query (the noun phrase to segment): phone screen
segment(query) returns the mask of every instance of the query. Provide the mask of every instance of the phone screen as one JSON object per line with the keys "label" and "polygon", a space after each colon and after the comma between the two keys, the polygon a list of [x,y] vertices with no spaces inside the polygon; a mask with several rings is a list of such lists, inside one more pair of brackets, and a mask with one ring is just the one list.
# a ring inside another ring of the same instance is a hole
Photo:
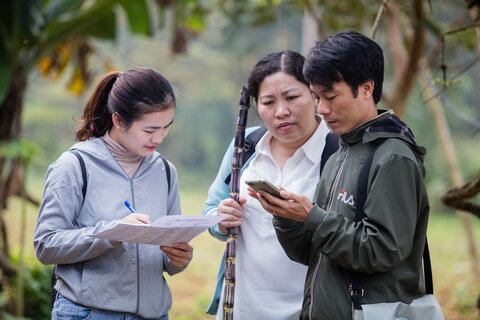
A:
{"label": "phone screen", "polygon": [[283,199],[280,194],[280,190],[275,186],[273,184],[266,180],[250,180],[244,182],[256,191],[262,190],[270,194],[271,195],[281,199]]}

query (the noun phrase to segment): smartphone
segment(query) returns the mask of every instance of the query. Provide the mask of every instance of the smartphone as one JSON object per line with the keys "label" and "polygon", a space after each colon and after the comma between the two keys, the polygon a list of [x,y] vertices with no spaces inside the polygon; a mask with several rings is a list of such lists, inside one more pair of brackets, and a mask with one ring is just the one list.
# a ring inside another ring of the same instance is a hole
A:
{"label": "smartphone", "polygon": [[250,181],[245,181],[246,184],[252,188],[257,191],[262,190],[277,198],[283,199],[280,194],[280,189],[279,189],[274,185],[268,181],[266,180],[248,180]]}

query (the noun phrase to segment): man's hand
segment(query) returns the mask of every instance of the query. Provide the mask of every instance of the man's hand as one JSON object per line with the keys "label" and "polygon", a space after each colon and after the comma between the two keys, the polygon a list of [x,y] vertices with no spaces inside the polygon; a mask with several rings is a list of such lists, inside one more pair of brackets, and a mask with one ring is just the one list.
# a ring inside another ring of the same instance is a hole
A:
{"label": "man's hand", "polygon": [[304,222],[313,206],[311,200],[307,197],[303,195],[290,192],[280,187],[281,191],[281,195],[285,200],[277,198],[261,190],[258,192],[249,187],[248,188],[249,195],[258,200],[265,210],[275,216],[293,219],[294,220]]}

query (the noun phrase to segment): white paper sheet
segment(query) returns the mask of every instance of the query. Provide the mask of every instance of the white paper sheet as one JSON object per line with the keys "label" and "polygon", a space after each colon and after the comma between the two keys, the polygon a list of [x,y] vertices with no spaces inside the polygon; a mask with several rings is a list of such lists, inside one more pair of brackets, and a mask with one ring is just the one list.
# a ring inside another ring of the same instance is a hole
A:
{"label": "white paper sheet", "polygon": [[176,242],[189,242],[195,237],[210,227],[226,218],[225,216],[186,215],[173,215],[169,216],[163,216],[150,224],[135,224],[120,222],[112,228],[103,231],[97,234],[87,236],[103,239],[154,245],[171,246]]}

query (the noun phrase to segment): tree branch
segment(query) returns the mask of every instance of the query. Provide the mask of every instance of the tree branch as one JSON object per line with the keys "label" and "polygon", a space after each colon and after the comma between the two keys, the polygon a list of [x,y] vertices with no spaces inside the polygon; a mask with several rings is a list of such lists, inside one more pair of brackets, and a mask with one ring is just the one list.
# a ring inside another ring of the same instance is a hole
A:
{"label": "tree branch", "polygon": [[389,1],[390,0],[383,0],[382,4],[380,6],[372,28],[371,34],[371,38],[374,39],[375,37],[376,31],[378,27],[379,22],[383,12],[386,10],[388,10],[387,5]]}
{"label": "tree branch", "polygon": [[388,25],[388,40],[390,48],[394,70],[393,75],[393,84],[397,83],[401,80],[399,78],[403,72],[403,68],[407,63],[408,55],[404,45],[403,40],[398,21],[398,7],[392,2],[386,14]]}
{"label": "tree branch", "polygon": [[466,200],[472,198],[477,195],[480,191],[480,171],[477,175],[468,181],[463,185],[459,187],[453,187],[447,190],[441,199],[445,205],[465,211],[467,211],[475,215],[480,219],[480,205],[474,203]]}
{"label": "tree branch", "polygon": [[[425,44],[426,35],[425,28],[425,13],[423,7],[423,1],[419,0],[413,0],[414,15],[413,24],[413,38],[410,44],[410,48],[406,60],[404,56],[405,52],[403,42],[399,39],[400,33],[398,24],[393,20],[389,25],[389,35],[397,38],[390,39],[392,47],[392,53],[395,59],[395,69],[393,88],[390,98],[391,107],[400,118],[405,112],[407,99],[413,87],[419,63],[422,57]],[[399,51],[394,53],[394,48]],[[392,15],[391,19],[396,18]]]}

